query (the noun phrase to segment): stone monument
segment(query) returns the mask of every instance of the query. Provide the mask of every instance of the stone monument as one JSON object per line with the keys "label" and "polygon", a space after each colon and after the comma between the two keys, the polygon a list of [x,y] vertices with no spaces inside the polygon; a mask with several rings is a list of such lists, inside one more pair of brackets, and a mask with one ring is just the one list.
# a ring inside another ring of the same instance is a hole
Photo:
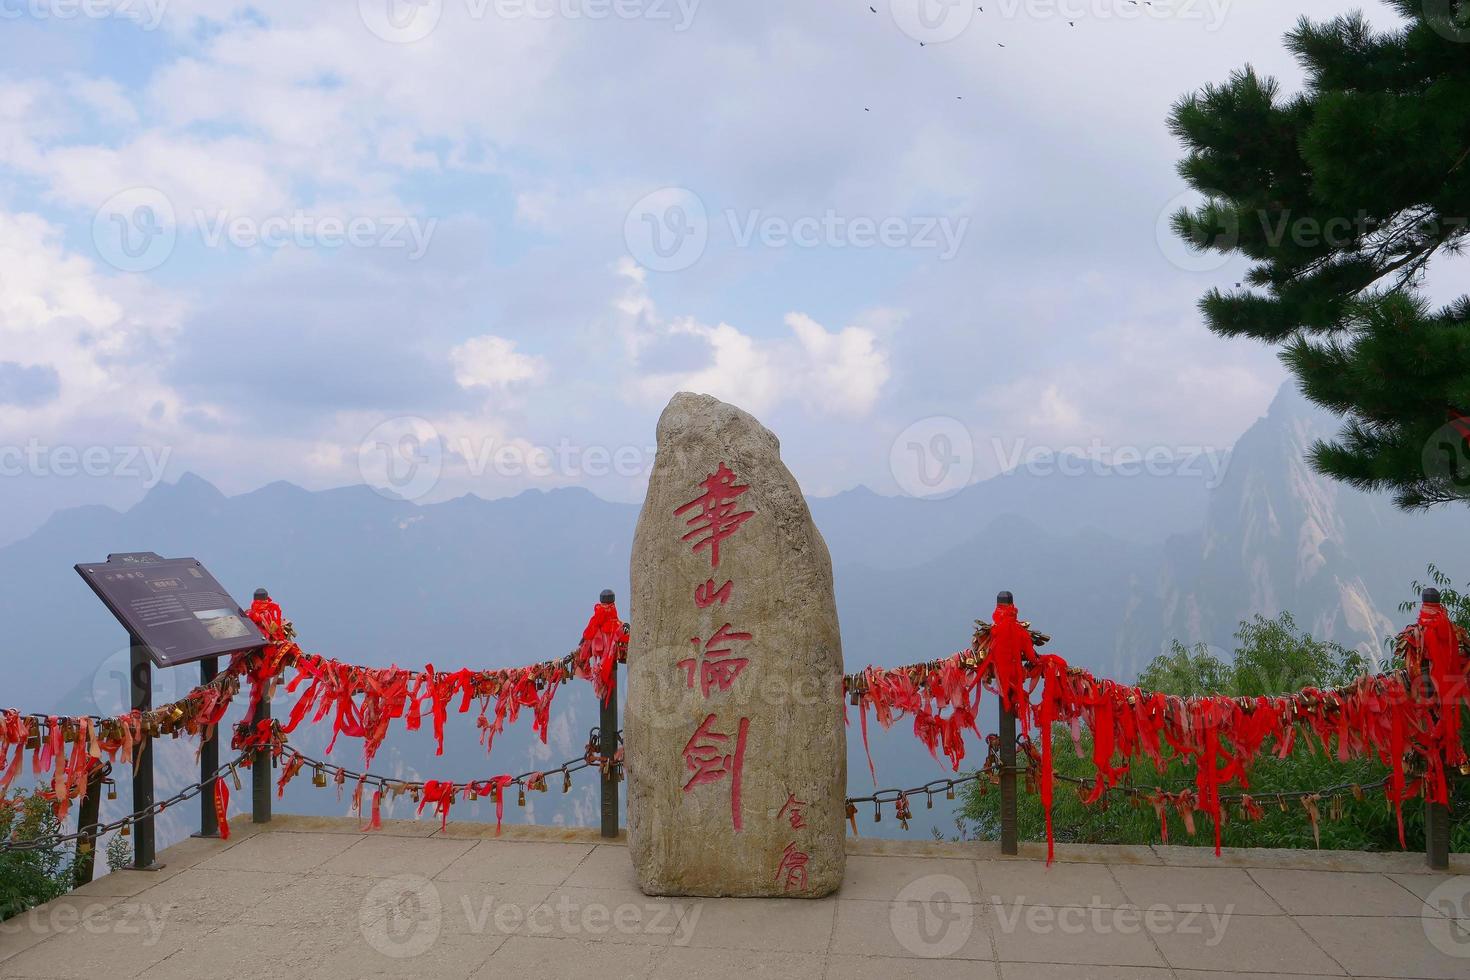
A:
{"label": "stone monument", "polygon": [[657,425],[657,453],[633,545],[627,716],[624,727],[630,850],[641,889],[649,895],[819,897],[835,891],[843,878],[846,769],[841,647],[829,553],[795,480],[780,460],[778,439],[749,414],[707,395],[680,393],[668,404]]}

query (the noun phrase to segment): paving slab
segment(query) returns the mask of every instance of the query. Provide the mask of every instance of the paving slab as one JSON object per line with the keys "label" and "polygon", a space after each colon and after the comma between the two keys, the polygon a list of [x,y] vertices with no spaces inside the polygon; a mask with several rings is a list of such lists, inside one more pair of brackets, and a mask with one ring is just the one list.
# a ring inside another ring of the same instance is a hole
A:
{"label": "paving slab", "polygon": [[0,927],[0,978],[305,979],[431,976],[439,980],[584,976],[681,980],[724,977],[853,980],[1218,980],[1339,976],[1465,980],[1470,974],[1470,875],[1429,872],[1419,856],[1229,850],[1217,861],[1209,849],[1065,847],[1048,868],[1041,847],[1027,845],[1019,858],[1002,856],[993,844],[861,840],[850,842],[846,877],[838,894],[821,900],[657,898],[637,890],[626,845],[585,829],[453,825],[443,832],[436,821],[390,821],[382,832],[365,833],[356,819],[283,818],[261,828],[247,824],[228,841],[192,839],[162,853],[162,872],[115,872]]}
{"label": "paving slab", "polygon": [[1056,863],[1048,867],[1044,862],[1024,862],[978,861],[975,865],[979,881],[979,901],[1002,905],[1017,903],[1027,905],[1092,907],[1097,906],[1117,907],[1128,903],[1128,899],[1106,865],[1087,863],[1064,864]]}
{"label": "paving slab", "polygon": [[986,907],[989,926],[994,935],[997,954],[1000,962],[1070,964],[1088,966],[1130,967],[1163,967],[1167,965],[1146,925],[1142,914],[1131,908],[1019,905],[991,905]]}
{"label": "paving slab", "polygon": [[674,942],[684,946],[766,950],[787,953],[826,953],[832,938],[833,922],[841,903],[833,900],[772,899],[758,900],[727,898],[723,899],[677,899],[672,901],[689,903],[682,915],[679,933]]}
{"label": "paving slab", "polygon": [[1428,978],[1432,980],[1461,980],[1470,975],[1470,931],[1462,921],[1435,916],[1392,917],[1298,916],[1295,920],[1323,949],[1328,950],[1352,975],[1365,976]]}
{"label": "paving slab", "polygon": [[1154,932],[1154,936],[1171,967],[1186,969],[1264,973],[1287,972],[1305,975],[1340,976],[1347,973],[1340,960],[1331,955],[1303,929],[1296,919],[1286,916],[1246,916],[1221,913],[1189,921],[1180,920],[1175,927]]}
{"label": "paving slab", "polygon": [[864,956],[834,953],[828,957],[825,980],[1000,980],[1000,967],[995,964],[973,960],[951,959],[908,959]]}
{"label": "paving slab", "polygon": [[218,853],[199,862],[195,867],[218,870],[289,872],[304,872],[312,870],[363,838],[361,834],[323,833],[282,831],[266,834],[258,834],[239,842],[230,842]]}
{"label": "paving slab", "polygon": [[362,837],[320,865],[322,873],[355,876],[382,877],[403,874],[418,874],[429,878],[438,875],[476,846],[472,841],[408,837]]}
{"label": "paving slab", "polygon": [[514,936],[506,939],[472,976],[477,980],[504,980],[510,976],[519,980],[564,980],[581,977],[603,980],[635,980],[651,976],[661,950],[654,947],[565,939]]}
{"label": "paving slab", "polygon": [[592,844],[505,840],[479,840],[472,844],[471,849],[437,875],[441,879],[495,882],[520,882],[561,885],[593,851]]}
{"label": "paving slab", "polygon": [[1165,866],[1124,866],[1110,867],[1111,872],[1130,902],[1142,908],[1161,906],[1182,911],[1210,906],[1222,910],[1228,908],[1241,915],[1272,915],[1281,913],[1283,908],[1242,868],[1188,868]]}
{"label": "paving slab", "polygon": [[72,893],[0,923],[0,975],[11,975],[5,961],[38,944],[54,937],[64,937],[89,927],[89,924],[104,918],[111,907],[125,899],[117,896]]}
{"label": "paving slab", "polygon": [[432,895],[442,913],[442,927],[445,934],[510,936],[517,933],[531,912],[546,901],[556,886],[526,882],[488,882],[435,879],[422,887],[432,888]]}
{"label": "paving slab", "polygon": [[834,953],[905,959],[994,961],[994,947],[987,919],[988,907],[977,904],[917,900],[896,902],[856,900],[837,900],[836,921],[831,936],[831,949]]}
{"label": "paving slab", "polygon": [[1388,876],[1400,886],[1415,894],[1439,914],[1446,917],[1470,920],[1470,874],[1392,874]]}
{"label": "paving slab", "polygon": [[304,880],[304,876],[292,873],[236,871],[189,868],[174,876],[165,879],[127,900],[150,904],[171,921],[233,922],[252,909],[287,888]]}
{"label": "paving slab", "polygon": [[[672,947],[661,952],[651,976],[656,980],[715,980],[735,976],[757,980],[816,980],[823,977],[827,969],[827,961],[824,955],[765,950],[708,949],[695,947]],[[850,980],[873,974],[844,974]],[[911,966],[914,961],[901,961]],[[888,976],[891,980],[896,975],[890,972]],[[910,977],[913,971],[905,971]]]}
{"label": "paving slab", "polygon": [[1289,913],[1295,915],[1382,916],[1417,916],[1426,909],[1425,900],[1386,875],[1368,872],[1287,870],[1256,868],[1249,872],[1252,879]]}
{"label": "paving slab", "polygon": [[1047,963],[1028,964],[1002,963],[1001,968],[1003,980],[1173,980],[1175,973],[1165,968],[1119,967]]}
{"label": "paving slab", "polygon": [[594,847],[576,866],[563,883],[570,886],[600,888],[637,888],[637,882],[627,846],[617,844],[602,844]]}

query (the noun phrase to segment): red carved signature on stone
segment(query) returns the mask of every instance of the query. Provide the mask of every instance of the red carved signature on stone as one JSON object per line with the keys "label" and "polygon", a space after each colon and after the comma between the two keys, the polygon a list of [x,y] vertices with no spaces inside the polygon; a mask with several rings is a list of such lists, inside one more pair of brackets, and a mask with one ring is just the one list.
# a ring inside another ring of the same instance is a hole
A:
{"label": "red carved signature on stone", "polygon": [[736,832],[744,829],[741,811],[741,783],[743,763],[749,726],[749,718],[740,718],[733,751],[727,751],[731,735],[713,730],[716,715],[711,712],[698,727],[682,751],[686,767],[693,773],[682,789],[687,793],[698,785],[719,781],[727,776],[731,778],[731,800],[732,822]]}
{"label": "red carved signature on stone", "polygon": [[735,500],[751,488],[747,485],[735,485],[735,474],[722,462],[714,473],[700,483],[704,493],[675,510],[675,516],[681,516],[697,506],[699,511],[686,521],[686,525],[694,528],[680,538],[683,542],[698,537],[692,548],[694,553],[706,548],[710,553],[712,567],[718,568],[720,557],[720,543],[738,530],[742,524],[754,515],[753,511],[735,512]]}
{"label": "red carved signature on stone", "polygon": [[789,814],[790,826],[794,829],[802,829],[806,826],[804,818],[804,808],[807,804],[803,801],[797,800],[794,794],[789,794],[786,802],[778,812],[777,819]]}
{"label": "red carved signature on stone", "polygon": [[702,609],[707,608],[717,602],[722,605],[726,605],[731,597],[734,584],[732,580],[728,580],[716,590],[714,579],[709,579],[704,583],[696,585],[694,599],[696,607]]}
{"label": "red carved signature on stone", "polygon": [[749,663],[749,658],[732,656],[732,647],[715,645],[735,641],[749,641],[753,634],[732,631],[730,623],[726,623],[701,647],[701,640],[697,637],[689,638],[696,650],[696,656],[679,661],[676,665],[687,670],[687,686],[693,688],[698,673],[702,695],[707,698],[713,684],[723,691],[727,690]]}
{"label": "red carved signature on stone", "polygon": [[787,892],[803,890],[807,887],[807,865],[809,861],[809,855],[797,849],[795,842],[787,844],[776,873],[776,882],[783,885],[783,890]]}

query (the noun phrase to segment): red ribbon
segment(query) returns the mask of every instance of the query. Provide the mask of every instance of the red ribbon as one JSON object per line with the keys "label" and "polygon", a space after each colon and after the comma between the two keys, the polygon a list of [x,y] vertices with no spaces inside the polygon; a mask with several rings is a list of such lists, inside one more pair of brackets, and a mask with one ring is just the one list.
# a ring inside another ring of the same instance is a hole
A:
{"label": "red ribbon", "polygon": [[229,789],[225,779],[217,777],[214,784],[214,807],[221,840],[228,840],[230,836],[230,830],[228,820]]}
{"label": "red ribbon", "polygon": [[612,692],[615,673],[621,650],[627,645],[627,631],[618,613],[615,603],[597,603],[584,630],[576,658],[578,675],[591,680],[597,697],[605,703]]}
{"label": "red ribbon", "polygon": [[417,811],[420,815],[428,804],[434,804],[437,813],[441,816],[441,829],[447,828],[447,818],[450,808],[455,800],[456,786],[451,782],[444,782],[429,780],[424,785]]}

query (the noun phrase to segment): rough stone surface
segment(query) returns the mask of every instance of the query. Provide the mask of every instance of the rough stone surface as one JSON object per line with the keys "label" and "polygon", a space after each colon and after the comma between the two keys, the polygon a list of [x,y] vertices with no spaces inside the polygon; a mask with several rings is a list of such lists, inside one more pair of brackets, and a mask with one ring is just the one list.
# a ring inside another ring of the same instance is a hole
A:
{"label": "rough stone surface", "polygon": [[819,897],[833,892],[843,879],[846,757],[841,688],[842,656],[829,553],[796,482],[781,460],[777,438],[747,413],[706,395],[679,393],[658,422],[656,458],[633,546],[627,719],[625,725],[629,842],[639,886],[651,895]]}

